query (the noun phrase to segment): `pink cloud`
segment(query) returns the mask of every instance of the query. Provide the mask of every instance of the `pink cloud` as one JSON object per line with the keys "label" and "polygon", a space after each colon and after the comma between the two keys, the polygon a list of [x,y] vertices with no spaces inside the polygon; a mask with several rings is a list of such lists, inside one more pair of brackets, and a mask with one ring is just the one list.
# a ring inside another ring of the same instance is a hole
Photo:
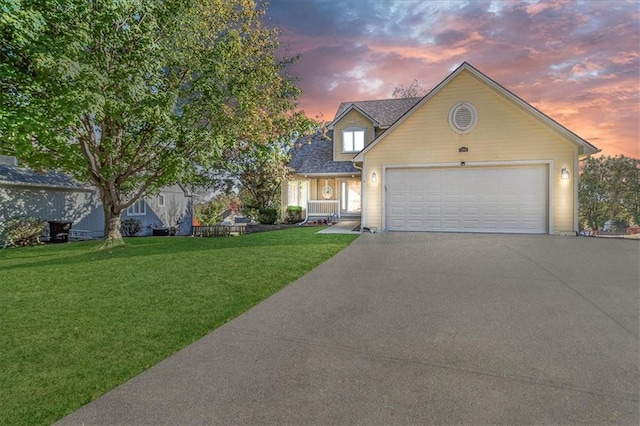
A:
{"label": "pink cloud", "polygon": [[330,120],[341,102],[346,101],[388,97],[398,84],[407,85],[416,78],[426,90],[434,87],[456,66],[466,60],[501,84],[587,140],[591,140],[608,155],[620,153],[640,157],[640,73],[640,29],[637,24],[640,14],[635,2],[604,2],[542,1],[537,3],[503,2],[440,3],[359,1],[346,4],[331,2],[331,11],[327,10],[329,3],[318,1],[293,2],[284,0],[271,0],[276,7],[274,21],[283,31],[281,39],[293,52],[302,54],[302,59],[291,71],[299,77],[304,92],[299,105],[311,116],[321,113]]}

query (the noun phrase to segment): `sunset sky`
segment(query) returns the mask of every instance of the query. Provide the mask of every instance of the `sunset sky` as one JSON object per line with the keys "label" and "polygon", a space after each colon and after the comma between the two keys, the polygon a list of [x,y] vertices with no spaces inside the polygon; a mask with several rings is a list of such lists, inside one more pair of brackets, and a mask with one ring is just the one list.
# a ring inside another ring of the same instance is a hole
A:
{"label": "sunset sky", "polygon": [[377,0],[270,0],[267,12],[268,23],[281,29],[281,44],[303,57],[290,71],[300,78],[299,85],[304,91],[299,106],[311,117],[321,113],[325,120],[332,120],[340,102],[389,98],[396,85],[408,86],[415,78],[425,90],[433,88],[461,63],[466,61],[514,93],[601,149],[605,155],[623,154],[640,158],[640,1],[606,0],[576,1],[443,1]]}

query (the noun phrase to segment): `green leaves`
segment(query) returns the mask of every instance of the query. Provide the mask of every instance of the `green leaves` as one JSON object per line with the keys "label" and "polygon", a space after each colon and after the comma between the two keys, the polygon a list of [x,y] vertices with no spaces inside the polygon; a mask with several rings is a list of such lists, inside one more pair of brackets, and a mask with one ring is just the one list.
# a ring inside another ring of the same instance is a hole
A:
{"label": "green leaves", "polygon": [[300,91],[283,71],[289,61],[278,61],[275,56],[278,48],[277,31],[261,26],[265,10],[249,0],[0,0],[0,118],[0,152],[19,155],[22,160],[33,166],[64,170],[99,187],[111,212],[117,213],[145,192],[153,192],[170,183],[198,181],[197,173],[218,168],[225,153],[242,143],[269,145],[290,134],[290,115]]}
{"label": "green leaves", "polygon": [[640,160],[621,155],[613,157],[589,157],[583,161],[579,184],[579,213],[581,220],[589,226],[601,228],[606,220],[632,219],[636,225],[640,225]]}

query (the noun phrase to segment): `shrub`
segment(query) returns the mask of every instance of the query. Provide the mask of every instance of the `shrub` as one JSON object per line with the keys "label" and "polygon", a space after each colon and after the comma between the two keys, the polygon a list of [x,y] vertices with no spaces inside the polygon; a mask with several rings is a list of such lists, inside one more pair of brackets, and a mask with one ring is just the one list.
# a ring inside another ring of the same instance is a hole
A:
{"label": "shrub", "polygon": [[273,224],[276,222],[278,214],[278,210],[277,209],[269,208],[265,208],[263,209],[259,209],[258,216],[258,222],[262,224]]}
{"label": "shrub", "polygon": [[0,227],[0,246],[10,247],[15,246],[31,246],[41,244],[40,237],[48,223],[33,217],[16,217],[5,221]]}
{"label": "shrub", "polygon": [[302,221],[302,207],[300,206],[287,206],[286,211],[285,223],[297,223]]}
{"label": "shrub", "polygon": [[121,231],[123,235],[129,237],[134,236],[139,233],[142,228],[142,223],[138,220],[133,218],[129,218],[121,222]]}

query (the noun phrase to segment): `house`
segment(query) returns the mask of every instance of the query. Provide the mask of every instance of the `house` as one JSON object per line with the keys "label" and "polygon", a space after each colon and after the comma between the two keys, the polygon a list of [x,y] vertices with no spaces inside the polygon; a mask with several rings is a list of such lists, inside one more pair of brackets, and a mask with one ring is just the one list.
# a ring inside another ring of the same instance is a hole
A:
{"label": "house", "polygon": [[[104,234],[104,214],[98,190],[90,185],[80,183],[64,173],[54,172],[40,172],[19,166],[16,157],[0,156],[0,222],[15,216],[32,216],[47,221],[73,221],[70,237],[102,238]],[[151,235],[153,227],[172,226],[179,225],[179,234],[190,234],[192,210],[191,193],[180,184],[164,187],[156,196],[143,197],[122,212],[122,220],[133,217],[141,222],[142,230],[138,235]]]}
{"label": "house", "polygon": [[578,230],[578,163],[580,159],[599,151],[596,147],[547,116],[469,64],[465,62],[422,98],[392,99],[341,103],[326,135],[318,134],[302,139],[292,153],[290,164],[295,173],[283,186],[283,213],[287,205],[302,205],[307,217],[336,215],[360,220],[364,228],[394,231],[482,232],[572,234]]}

